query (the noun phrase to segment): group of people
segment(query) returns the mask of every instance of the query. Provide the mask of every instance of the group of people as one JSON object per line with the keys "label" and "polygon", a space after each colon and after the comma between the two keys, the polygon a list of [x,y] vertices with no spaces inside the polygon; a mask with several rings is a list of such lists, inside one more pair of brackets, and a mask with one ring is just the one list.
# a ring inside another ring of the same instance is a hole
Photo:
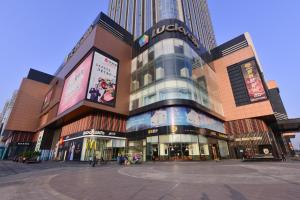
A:
{"label": "group of people", "polygon": [[120,166],[121,165],[125,164],[123,165],[127,166],[131,164],[141,164],[142,160],[141,161],[141,156],[139,154],[135,154],[132,158],[132,160],[129,160],[128,156],[125,155],[124,157],[121,153],[120,156],[119,154],[117,158],[117,162]]}

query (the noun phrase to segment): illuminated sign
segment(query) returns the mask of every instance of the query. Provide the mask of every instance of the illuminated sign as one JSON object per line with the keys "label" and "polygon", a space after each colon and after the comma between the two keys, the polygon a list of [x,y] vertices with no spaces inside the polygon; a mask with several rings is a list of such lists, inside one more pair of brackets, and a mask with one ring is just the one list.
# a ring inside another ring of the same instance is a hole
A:
{"label": "illuminated sign", "polygon": [[244,138],[237,138],[234,140],[238,142],[239,141],[255,141],[262,140],[262,137],[246,137]]}
{"label": "illuminated sign", "polygon": [[149,36],[148,35],[144,35],[139,39],[139,43],[140,47],[142,47],[147,44],[148,44],[149,40]]}
{"label": "illuminated sign", "polygon": [[200,46],[195,36],[185,28],[183,26],[179,26],[176,22],[175,24],[165,25],[162,26],[153,30],[152,33],[152,38],[154,38],[159,35],[165,32],[165,31],[170,32],[177,32],[181,33],[185,36],[188,37],[191,42],[198,48],[200,47]]}

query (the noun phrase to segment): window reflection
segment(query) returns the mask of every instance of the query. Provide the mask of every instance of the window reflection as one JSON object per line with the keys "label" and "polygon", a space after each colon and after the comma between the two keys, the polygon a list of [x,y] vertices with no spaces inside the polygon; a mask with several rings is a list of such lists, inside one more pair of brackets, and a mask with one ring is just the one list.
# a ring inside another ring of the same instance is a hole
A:
{"label": "window reflection", "polygon": [[218,94],[218,87],[216,83],[215,73],[201,58],[187,43],[179,39],[166,39],[157,43],[152,47],[142,53],[132,60],[131,88],[130,105],[130,110],[136,109],[159,101],[170,99],[185,99],[192,100],[220,114],[224,114],[222,108]]}
{"label": "window reflection", "polygon": [[134,9],[134,0],[128,0],[128,10],[127,29],[130,33],[133,33],[133,25]]}
{"label": "window reflection", "polygon": [[180,11],[178,7],[180,6],[180,2],[179,2],[176,0],[157,0],[157,6],[156,10],[157,14],[157,22],[166,19],[177,19],[183,21],[183,18],[182,13],[178,12]]}
{"label": "window reflection", "polygon": [[142,1],[140,0],[136,0],[135,18],[135,30],[134,34],[135,38],[137,38],[141,36],[142,34]]}

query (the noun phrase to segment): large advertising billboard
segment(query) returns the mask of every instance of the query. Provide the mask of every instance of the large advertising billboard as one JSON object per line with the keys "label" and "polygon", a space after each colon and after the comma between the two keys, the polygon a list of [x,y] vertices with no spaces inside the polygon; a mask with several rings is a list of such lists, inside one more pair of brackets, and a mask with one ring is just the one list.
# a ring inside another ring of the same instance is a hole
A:
{"label": "large advertising billboard", "polygon": [[71,74],[67,77],[65,81],[61,99],[58,112],[58,115],[75,105],[84,99],[86,94],[88,81],[89,77],[93,54],[91,53]]}
{"label": "large advertising billboard", "polygon": [[149,129],[161,127],[166,126],[192,126],[200,128],[204,128],[222,133],[225,133],[224,124],[220,121],[212,118],[203,113],[197,112],[191,108],[183,107],[169,107],[149,112],[139,115],[131,117],[127,120],[126,129],[127,132],[131,132]]}
{"label": "large advertising billboard", "polygon": [[243,64],[241,65],[244,78],[248,92],[250,99],[251,102],[256,102],[258,101],[267,99],[266,93],[258,70],[256,64],[257,63],[253,60]]}
{"label": "large advertising billboard", "polygon": [[87,95],[87,99],[93,102],[102,104],[110,106],[114,106],[116,101],[116,90],[117,82],[118,66],[118,62],[107,57],[97,52],[95,52],[94,57],[88,89]]}

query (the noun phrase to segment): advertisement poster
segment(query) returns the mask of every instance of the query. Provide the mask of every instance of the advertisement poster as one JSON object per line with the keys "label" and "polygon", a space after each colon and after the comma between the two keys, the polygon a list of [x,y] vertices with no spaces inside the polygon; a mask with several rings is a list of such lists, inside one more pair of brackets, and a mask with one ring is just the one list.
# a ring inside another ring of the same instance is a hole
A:
{"label": "advertisement poster", "polygon": [[223,133],[225,132],[224,125],[221,121],[216,120],[202,113],[197,112],[192,109],[184,107],[171,107],[153,111],[149,112],[139,115],[131,117],[127,120],[126,128],[128,132],[138,131],[143,130],[166,126],[171,126],[175,125],[180,126],[192,126],[200,128],[204,128]]}
{"label": "advertisement poster", "polygon": [[91,75],[89,83],[87,98],[89,100],[93,102],[99,103],[111,106],[115,106],[116,96],[116,84],[117,78],[118,64],[117,62],[105,56],[104,56],[97,52],[95,52],[94,58]]}
{"label": "advertisement poster", "polygon": [[87,86],[90,70],[90,68],[92,60],[92,54],[90,54],[71,74],[65,81],[65,82],[60,103],[59,107],[58,114],[60,114],[78,103],[85,98],[85,97]]}
{"label": "advertisement poster", "polygon": [[250,99],[251,102],[254,102],[262,100],[267,99],[267,98],[260,75],[256,66],[256,62],[253,60],[242,65],[242,70],[244,78],[248,92]]}
{"label": "advertisement poster", "polygon": [[35,150],[37,152],[41,151],[40,150],[41,145],[44,133],[44,130],[43,130],[39,132],[39,135],[36,143]]}
{"label": "advertisement poster", "polygon": [[77,139],[79,140],[74,140],[69,142],[69,146],[66,148],[68,148],[67,151],[67,160],[72,161],[80,161],[82,148],[83,143],[83,139]]}

